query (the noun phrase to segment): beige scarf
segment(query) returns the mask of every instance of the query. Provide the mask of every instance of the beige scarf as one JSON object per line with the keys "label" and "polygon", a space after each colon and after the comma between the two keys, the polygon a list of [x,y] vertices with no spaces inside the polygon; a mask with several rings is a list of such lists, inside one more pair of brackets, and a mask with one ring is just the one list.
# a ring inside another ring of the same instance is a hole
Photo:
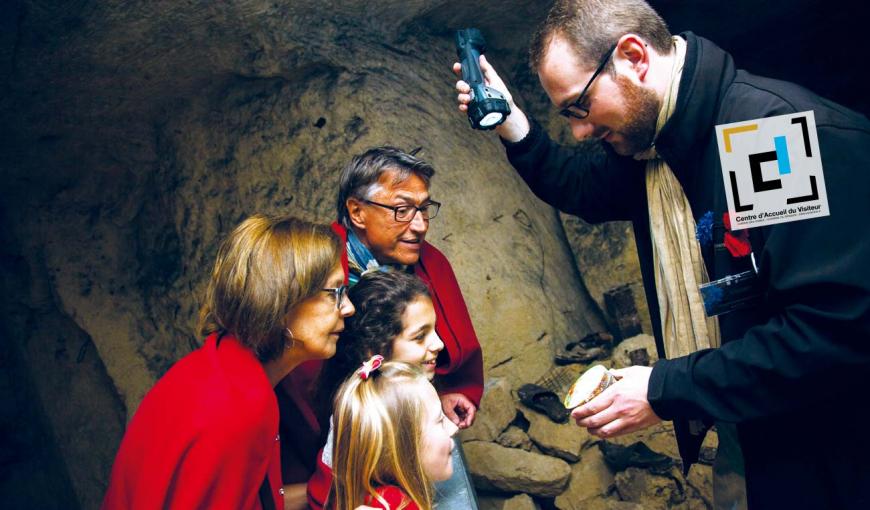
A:
{"label": "beige scarf", "polygon": [[[666,162],[657,155],[654,146],[644,152],[634,156],[638,159],[646,159],[646,182],[656,287],[666,356],[672,358],[683,356],[702,349],[720,346],[719,326],[716,317],[707,318],[698,286],[709,281],[696,236],[696,226],[688,200],[679,182]],[[675,56],[669,84],[664,96],[656,127],[656,136],[674,112],[686,54],[686,41],[679,37],[674,37]]]}

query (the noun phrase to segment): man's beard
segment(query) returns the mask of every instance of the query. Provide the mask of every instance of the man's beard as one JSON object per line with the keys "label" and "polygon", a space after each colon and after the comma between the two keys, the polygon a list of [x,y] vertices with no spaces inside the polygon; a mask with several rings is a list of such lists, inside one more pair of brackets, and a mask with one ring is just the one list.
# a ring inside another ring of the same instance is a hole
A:
{"label": "man's beard", "polygon": [[636,154],[645,150],[652,144],[655,134],[657,121],[661,102],[654,91],[635,84],[627,77],[618,74],[615,80],[622,94],[625,106],[624,122],[616,132],[623,138],[618,147],[613,146],[614,150],[619,154],[628,156]]}

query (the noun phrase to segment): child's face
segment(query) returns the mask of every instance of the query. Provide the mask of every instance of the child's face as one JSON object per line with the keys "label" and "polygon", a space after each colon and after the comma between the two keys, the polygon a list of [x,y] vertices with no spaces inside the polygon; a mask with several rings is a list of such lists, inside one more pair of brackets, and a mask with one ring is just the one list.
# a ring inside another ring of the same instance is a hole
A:
{"label": "child's face", "polygon": [[422,296],[407,305],[402,317],[403,330],[393,341],[391,361],[401,361],[421,366],[428,379],[432,380],[435,374],[436,358],[445,345],[435,331],[435,324],[436,318],[434,308],[430,298]]}
{"label": "child's face", "polygon": [[426,384],[424,390],[425,411],[422,426],[421,453],[423,468],[428,477],[433,481],[443,481],[449,479],[453,473],[453,469],[451,455],[454,445],[452,437],[458,429],[456,425],[443,414],[440,400],[432,384]]}

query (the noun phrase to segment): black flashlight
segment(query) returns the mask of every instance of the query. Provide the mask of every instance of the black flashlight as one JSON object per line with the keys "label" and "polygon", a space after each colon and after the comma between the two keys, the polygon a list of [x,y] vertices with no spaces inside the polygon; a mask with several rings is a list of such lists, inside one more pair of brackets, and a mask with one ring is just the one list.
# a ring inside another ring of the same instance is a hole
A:
{"label": "black flashlight", "polygon": [[463,80],[468,83],[471,88],[471,100],[468,106],[468,118],[472,128],[482,130],[492,129],[503,122],[510,113],[510,108],[503,94],[485,84],[479,61],[480,55],[486,51],[485,39],[479,29],[468,28],[456,31],[456,44],[457,54],[461,64]]}

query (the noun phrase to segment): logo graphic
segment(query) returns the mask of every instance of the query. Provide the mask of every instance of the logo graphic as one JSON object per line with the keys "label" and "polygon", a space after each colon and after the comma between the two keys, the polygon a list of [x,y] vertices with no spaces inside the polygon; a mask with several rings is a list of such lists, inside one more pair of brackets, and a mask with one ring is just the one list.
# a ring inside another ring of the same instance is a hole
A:
{"label": "logo graphic", "polygon": [[799,113],[715,126],[731,223],[735,230],[826,216],[829,212],[813,111]]}

